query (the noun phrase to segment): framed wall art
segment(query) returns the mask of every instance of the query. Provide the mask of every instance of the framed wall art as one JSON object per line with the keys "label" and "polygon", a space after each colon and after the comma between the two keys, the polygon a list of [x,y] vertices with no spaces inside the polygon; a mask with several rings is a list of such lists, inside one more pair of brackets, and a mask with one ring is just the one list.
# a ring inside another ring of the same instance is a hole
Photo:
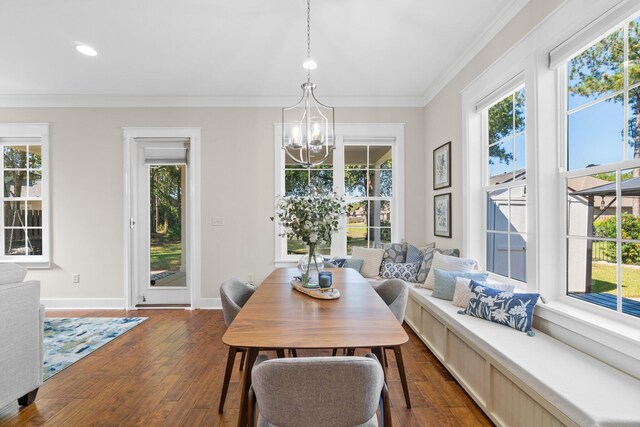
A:
{"label": "framed wall art", "polygon": [[450,141],[433,150],[433,189],[436,190],[446,188],[451,186],[451,141]]}
{"label": "framed wall art", "polygon": [[451,193],[444,193],[446,194],[434,195],[434,234],[435,236],[452,238],[451,229],[451,218],[452,214],[451,201]]}

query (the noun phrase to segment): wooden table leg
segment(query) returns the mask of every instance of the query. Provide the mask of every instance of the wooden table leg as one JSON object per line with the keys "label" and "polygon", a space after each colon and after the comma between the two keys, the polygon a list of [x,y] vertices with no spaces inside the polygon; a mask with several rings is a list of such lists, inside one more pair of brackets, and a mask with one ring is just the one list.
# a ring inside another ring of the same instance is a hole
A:
{"label": "wooden table leg", "polygon": [[406,403],[407,408],[411,408],[411,404],[406,376],[401,349],[401,346],[395,346],[394,349],[396,359],[398,367],[402,385],[405,397]]}
{"label": "wooden table leg", "polygon": [[248,349],[248,353],[246,359],[246,365],[244,369],[244,373],[242,387],[240,404],[238,422],[238,427],[245,427],[247,424],[248,396],[248,392],[251,385],[251,371],[260,349],[252,347]]}

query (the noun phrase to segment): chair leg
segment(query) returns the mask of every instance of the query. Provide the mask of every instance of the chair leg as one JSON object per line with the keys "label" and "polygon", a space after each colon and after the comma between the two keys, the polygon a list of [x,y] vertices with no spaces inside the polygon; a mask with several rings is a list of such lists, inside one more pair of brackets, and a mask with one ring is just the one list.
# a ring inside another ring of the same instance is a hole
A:
{"label": "chair leg", "polygon": [[406,403],[407,408],[411,408],[411,404],[410,399],[408,387],[403,359],[400,346],[395,346],[394,349],[395,356],[398,367],[399,372],[404,393],[405,397]]}
{"label": "chair leg", "polygon": [[296,349],[290,349],[291,353],[294,358],[297,358],[298,357]]}
{"label": "chair leg", "polygon": [[332,356],[336,356],[337,354],[338,349],[336,348],[335,347],[332,351]]}
{"label": "chair leg", "polygon": [[19,398],[18,399],[18,404],[21,406],[27,406],[33,403],[35,400],[39,389],[37,388],[35,389],[30,392]]}
{"label": "chair leg", "polygon": [[284,349],[276,349],[276,353],[278,358],[285,358],[285,353]]}
{"label": "chair leg", "polygon": [[244,366],[247,350],[245,349],[241,349],[240,351],[242,355],[241,356],[241,360],[239,368],[239,371],[242,371]]}
{"label": "chair leg", "polygon": [[382,350],[382,355],[384,360],[384,364],[385,368],[388,368],[388,360],[386,350],[388,349],[384,348]]}
{"label": "chair leg", "polygon": [[355,354],[355,348],[349,348],[345,351],[347,351],[347,356],[354,356]]}
{"label": "chair leg", "polygon": [[236,354],[239,348],[230,345],[229,349],[227,363],[223,382],[223,386],[221,394],[218,413],[223,413],[224,403],[225,401],[231,375],[232,372]]}

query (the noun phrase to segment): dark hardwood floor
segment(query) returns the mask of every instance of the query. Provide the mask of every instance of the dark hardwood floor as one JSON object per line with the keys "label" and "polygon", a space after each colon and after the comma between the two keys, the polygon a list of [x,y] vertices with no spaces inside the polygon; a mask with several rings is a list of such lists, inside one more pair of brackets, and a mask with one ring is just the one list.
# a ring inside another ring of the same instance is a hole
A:
{"label": "dark hardwood floor", "polygon": [[[45,382],[34,404],[19,411],[17,403],[0,411],[0,426],[46,425],[57,426],[130,426],[137,425],[196,426],[235,426],[238,414],[240,373],[237,368],[240,361],[238,356],[223,414],[217,412],[227,353],[227,349],[221,340],[225,330],[221,311],[144,310],[136,311],[75,310],[48,312],[47,317],[109,317],[132,316],[150,317],[145,322]],[[492,426],[491,422],[440,363],[410,329],[406,328],[410,338],[403,351],[413,409],[406,409],[402,389],[393,355],[389,352],[388,382],[390,391],[394,426]],[[330,351],[300,351],[299,356],[324,354],[330,356]]]}

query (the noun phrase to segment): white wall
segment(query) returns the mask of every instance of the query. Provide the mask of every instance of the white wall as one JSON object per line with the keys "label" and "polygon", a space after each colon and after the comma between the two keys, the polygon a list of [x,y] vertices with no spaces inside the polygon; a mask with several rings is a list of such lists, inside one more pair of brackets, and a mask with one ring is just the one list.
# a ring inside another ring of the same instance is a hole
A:
{"label": "white wall", "polygon": [[[426,223],[427,241],[436,241],[437,247],[450,248],[462,248],[462,162],[461,145],[463,125],[461,111],[461,91],[489,66],[503,55],[517,42],[562,4],[565,0],[532,0],[445,86],[425,107],[425,162],[428,166],[429,171],[426,175]],[[433,149],[452,140],[452,188],[433,191],[433,177],[431,171]],[[436,237],[433,234],[433,195],[452,192],[452,239]]]}
{"label": "white wall", "polygon": [[[280,121],[280,109],[274,108],[15,108],[0,110],[0,123],[23,122],[47,122],[51,124],[50,133],[52,246],[53,268],[46,270],[31,270],[28,278],[42,281],[42,298],[87,299],[123,298],[123,178],[122,127],[182,126],[202,128],[202,298],[218,298],[220,282],[231,277],[247,279],[250,272],[259,283],[273,268],[274,253],[274,228],[270,219],[274,205],[273,123]],[[405,123],[405,185],[406,239],[417,244],[425,244],[425,223],[424,108],[337,108],[337,121],[345,123]],[[211,227],[212,216],[225,217],[225,227]],[[80,273],[80,284],[72,284],[72,273]]]}

